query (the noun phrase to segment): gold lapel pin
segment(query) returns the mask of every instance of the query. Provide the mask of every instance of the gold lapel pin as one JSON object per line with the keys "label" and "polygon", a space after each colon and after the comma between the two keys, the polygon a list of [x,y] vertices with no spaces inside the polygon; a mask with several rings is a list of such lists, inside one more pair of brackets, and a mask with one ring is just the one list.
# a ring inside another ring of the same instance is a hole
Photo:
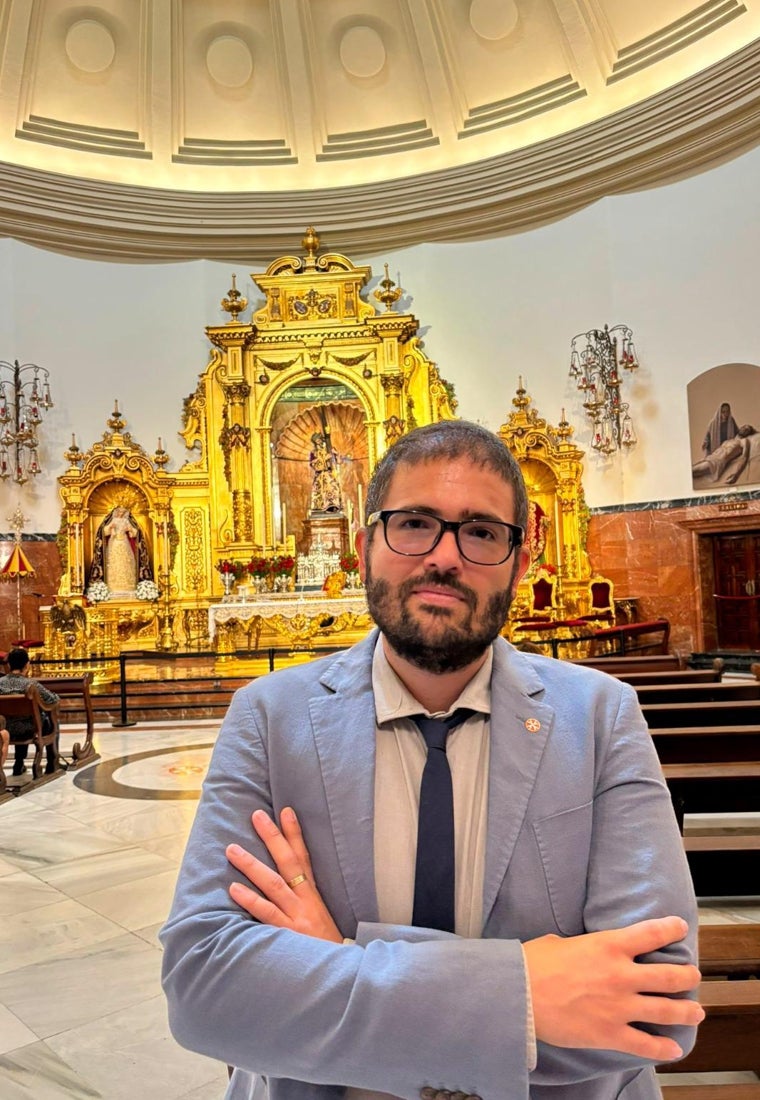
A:
{"label": "gold lapel pin", "polygon": [[528,732],[533,733],[539,732],[541,728],[541,723],[538,719],[534,718],[530,718],[525,720],[525,727]]}

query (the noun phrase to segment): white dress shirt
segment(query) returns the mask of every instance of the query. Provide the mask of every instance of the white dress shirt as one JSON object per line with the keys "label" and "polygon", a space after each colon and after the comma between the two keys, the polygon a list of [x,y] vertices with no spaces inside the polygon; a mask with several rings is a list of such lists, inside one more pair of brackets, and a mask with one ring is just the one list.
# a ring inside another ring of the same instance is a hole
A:
{"label": "white dress shirt", "polygon": [[[374,650],[372,678],[376,715],[376,756],[374,833],[375,882],[380,922],[407,925],[412,923],[420,785],[427,754],[426,743],[411,715],[447,716],[460,706],[476,712],[447,736],[446,751],[452,776],[455,832],[455,933],[466,938],[480,938],[482,929],[482,905],[487,833],[492,655],[490,646],[483,664],[448,711],[429,714],[411,694],[388,663],[381,635]],[[397,1100],[388,1093],[351,1088],[346,1090],[346,1100]],[[531,1007],[528,1003],[529,1064],[535,1067],[536,1051]]]}

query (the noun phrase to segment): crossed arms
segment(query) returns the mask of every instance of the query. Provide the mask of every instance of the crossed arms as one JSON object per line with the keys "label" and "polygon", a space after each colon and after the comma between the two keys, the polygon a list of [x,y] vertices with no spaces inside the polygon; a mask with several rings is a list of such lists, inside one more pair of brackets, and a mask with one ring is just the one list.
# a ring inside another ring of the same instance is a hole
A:
{"label": "crossed arms", "polygon": [[[697,1002],[665,996],[693,991],[701,977],[693,964],[638,962],[638,957],[660,950],[685,937],[689,926],[680,916],[640,921],[624,928],[565,938],[550,934],[524,943],[524,947],[537,1039],[557,1047],[610,1049],[658,1062],[681,1058],[685,1052],[668,1036],[647,1033],[631,1025],[631,1021],[655,1025],[699,1025],[705,1014]],[[309,854],[294,810],[288,806],[281,814],[281,828],[261,809],[252,814],[253,828],[269,852],[277,871],[236,843],[226,849],[227,859],[248,881],[234,881],[229,888],[230,897],[258,922],[340,944],[344,939],[325,906],[315,882]]]}

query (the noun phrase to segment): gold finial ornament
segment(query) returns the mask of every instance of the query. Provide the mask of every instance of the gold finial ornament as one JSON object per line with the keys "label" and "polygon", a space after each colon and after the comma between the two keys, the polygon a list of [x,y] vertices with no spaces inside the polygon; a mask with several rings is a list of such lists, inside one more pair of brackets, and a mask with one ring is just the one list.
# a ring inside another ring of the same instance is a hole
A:
{"label": "gold finial ornament", "polygon": [[115,399],[114,404],[114,409],[106,424],[115,432],[121,432],[127,423],[123,418],[119,409],[118,399]]}
{"label": "gold finial ornament", "polygon": [[153,461],[155,466],[160,469],[163,469],[169,461],[169,456],[163,446],[162,438],[158,436],[158,445],[153,457]]}
{"label": "gold finial ornament", "polygon": [[232,323],[240,323],[239,318],[239,314],[247,308],[248,301],[236,287],[236,275],[234,272],[231,277],[232,284],[227,296],[221,300],[221,306],[224,311],[230,314]]}
{"label": "gold finial ornament", "polygon": [[375,289],[374,294],[375,298],[385,305],[386,311],[392,311],[395,304],[401,296],[403,292],[402,288],[395,283],[389,276],[389,265],[384,263],[385,277],[379,284],[380,289]]}
{"label": "gold finial ornament", "polygon": [[77,467],[82,460],[83,456],[82,452],[78,446],[76,440],[76,435],[72,433],[71,445],[68,450],[64,452],[64,456],[73,467]]}
{"label": "gold finial ornament", "polygon": [[555,430],[555,435],[563,442],[570,439],[574,430],[566,418],[565,408],[561,408],[561,418]]}
{"label": "gold finial ornament", "polygon": [[302,242],[302,246],[305,252],[305,270],[314,269],[316,257],[320,246],[320,239],[313,226],[308,226]]}
{"label": "gold finial ornament", "polygon": [[518,409],[525,409],[531,404],[531,398],[527,395],[527,391],[524,384],[522,375],[518,375],[518,384],[516,392],[516,396],[512,398],[512,404]]}

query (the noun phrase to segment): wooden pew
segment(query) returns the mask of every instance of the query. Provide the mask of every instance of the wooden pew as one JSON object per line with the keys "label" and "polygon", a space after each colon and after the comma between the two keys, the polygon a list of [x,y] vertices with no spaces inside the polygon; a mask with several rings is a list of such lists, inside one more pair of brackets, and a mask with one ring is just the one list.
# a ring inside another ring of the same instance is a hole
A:
{"label": "wooden pew", "polygon": [[676,654],[667,654],[649,655],[633,654],[625,656],[601,655],[575,659],[573,663],[588,665],[615,675],[642,672],[646,673],[658,671],[676,671],[684,668],[683,659]]}
{"label": "wooden pew", "polygon": [[690,764],[724,762],[750,762],[760,760],[760,726],[749,723],[740,725],[728,725],[649,728],[661,764]]}
{"label": "wooden pew", "polygon": [[[700,897],[723,897],[756,896],[760,891],[760,833],[717,833],[702,835],[687,835],[682,838],[696,895]],[[760,1066],[760,1043],[758,1043],[758,1063]]]}
{"label": "wooden pew", "polygon": [[760,923],[738,922],[727,924],[701,924],[699,928],[699,964],[703,977],[747,978],[760,976]]}
{"label": "wooden pew", "polygon": [[93,674],[87,670],[83,675],[46,678],[38,678],[38,682],[51,691],[56,693],[64,703],[60,713],[65,715],[68,709],[65,704],[68,700],[76,700],[76,710],[82,709],[85,715],[86,735],[82,745],[77,742],[73,745],[69,767],[75,769],[85,764],[89,764],[101,758],[93,743],[94,729],[94,713],[90,690]]}
{"label": "wooden pew", "polygon": [[[699,930],[699,965],[703,976],[730,979],[744,979],[760,976],[760,925],[740,922],[729,924],[701,924]],[[688,1084],[663,1085],[662,1092],[664,1100],[760,1100],[760,1081],[752,1083]],[[697,1043],[701,1049],[703,1041],[709,1046],[713,1045],[709,1032],[713,1025],[714,1017],[708,1009],[708,1017],[699,1032]],[[680,1072],[683,1066],[682,1062],[669,1067],[659,1067],[660,1072]],[[715,1065],[712,1071],[719,1072],[727,1067]],[[708,1056],[700,1052],[700,1057]]]}
{"label": "wooden pew", "polygon": [[[710,684],[720,684],[722,679],[722,672],[721,668],[691,669],[686,668],[660,671],[621,671],[612,673],[616,678],[634,687],[638,690],[644,686]],[[597,667],[602,671],[606,671],[600,662]]]}
{"label": "wooden pew", "polygon": [[[9,762],[13,758],[15,745],[20,744],[33,745],[35,750],[31,768],[32,781],[35,785],[49,781],[63,773],[57,747],[59,733],[58,706],[46,707],[40,698],[37,686],[31,681],[23,694],[0,694],[0,712],[7,720],[17,718],[33,718],[34,728],[28,739],[12,742],[9,752]],[[48,773],[42,771],[43,749],[49,745],[54,748],[54,770]],[[30,782],[22,777],[12,777],[7,787],[14,789],[29,786]],[[43,732],[43,710],[51,717],[52,727],[51,732]]]}
{"label": "wooden pew", "polygon": [[679,728],[722,727],[752,725],[760,726],[760,699],[740,699],[726,699],[722,702],[676,702],[642,703],[642,711],[651,731],[666,728]]}
{"label": "wooden pew", "polygon": [[663,764],[662,768],[671,796],[681,832],[683,831],[684,815],[693,813],[760,812],[760,759],[749,761],[731,761],[719,760],[712,762]]}
{"label": "wooden pew", "polygon": [[741,700],[756,701],[760,703],[760,683],[753,681],[727,681],[707,683],[699,682],[661,683],[646,683],[634,685],[641,706],[659,704],[696,703],[700,705]]}
{"label": "wooden pew", "polygon": [[[696,1043],[692,1051],[681,1061],[659,1065],[657,1069],[658,1073],[682,1073],[749,1071],[757,1073],[760,1068],[760,982],[753,980],[707,980],[700,983],[698,998],[707,1015],[699,1028]],[[734,1097],[732,1093],[724,1093],[728,1097]]]}

